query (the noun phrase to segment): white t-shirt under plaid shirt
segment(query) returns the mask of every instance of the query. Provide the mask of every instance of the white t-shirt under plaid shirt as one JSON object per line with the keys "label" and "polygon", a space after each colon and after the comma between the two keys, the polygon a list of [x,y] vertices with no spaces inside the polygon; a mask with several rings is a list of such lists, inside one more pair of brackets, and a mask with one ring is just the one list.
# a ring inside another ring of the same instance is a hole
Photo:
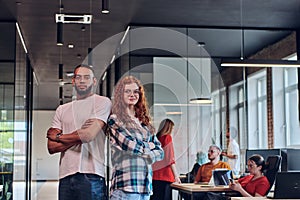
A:
{"label": "white t-shirt under plaid shirt", "polygon": [[[110,136],[112,158],[111,156],[113,168],[111,186],[111,192],[117,189],[121,190],[125,192],[147,194],[152,194],[152,169],[151,165],[155,162],[163,159],[164,153],[160,143],[155,135],[152,135],[146,126],[139,124],[140,127],[126,127],[123,123],[119,121],[116,115],[111,115],[108,121],[108,124],[111,130]],[[149,142],[153,142],[155,145],[154,149],[150,150]]]}

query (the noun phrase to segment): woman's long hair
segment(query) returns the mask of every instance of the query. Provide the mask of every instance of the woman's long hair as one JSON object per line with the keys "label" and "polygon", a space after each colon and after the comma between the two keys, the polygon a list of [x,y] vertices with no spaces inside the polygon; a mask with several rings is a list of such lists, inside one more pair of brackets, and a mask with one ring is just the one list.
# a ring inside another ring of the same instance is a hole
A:
{"label": "woman's long hair", "polygon": [[163,120],[162,120],[160,124],[158,130],[158,134],[157,132],[156,136],[159,137],[166,134],[171,134],[171,132],[174,126],[174,122],[171,120],[167,118]]}
{"label": "woman's long hair", "polygon": [[141,123],[148,127],[148,128],[153,135],[154,133],[154,128],[151,123],[151,119],[148,107],[148,104],[145,95],[144,87],[143,86],[139,80],[133,76],[126,76],[119,80],[115,87],[113,98],[112,113],[117,115],[117,116],[124,124],[129,125],[134,123],[134,122],[130,117],[127,112],[127,105],[125,104],[124,97],[125,85],[136,83],[139,88],[139,97],[138,101],[135,106],[134,104],[135,113],[135,117],[138,118]]}

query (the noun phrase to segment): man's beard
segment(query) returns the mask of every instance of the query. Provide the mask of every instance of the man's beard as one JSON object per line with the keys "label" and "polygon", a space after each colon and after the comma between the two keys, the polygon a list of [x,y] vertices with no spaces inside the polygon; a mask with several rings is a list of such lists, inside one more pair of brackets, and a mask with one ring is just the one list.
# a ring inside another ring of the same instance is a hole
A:
{"label": "man's beard", "polygon": [[80,96],[84,96],[89,94],[92,93],[93,85],[91,85],[84,90],[77,89],[79,88],[76,86],[75,85],[75,89],[78,95]]}

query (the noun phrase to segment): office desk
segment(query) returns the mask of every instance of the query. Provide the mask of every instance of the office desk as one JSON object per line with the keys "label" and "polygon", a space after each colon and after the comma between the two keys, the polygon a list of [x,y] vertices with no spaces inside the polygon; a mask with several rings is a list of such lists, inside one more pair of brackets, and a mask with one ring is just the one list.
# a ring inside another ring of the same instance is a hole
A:
{"label": "office desk", "polygon": [[179,191],[179,198],[182,199],[180,193],[184,193],[189,194],[191,195],[191,199],[193,199],[193,194],[207,192],[218,192],[222,193],[231,192],[235,192],[232,190],[227,186],[215,186],[205,185],[190,183],[184,183],[180,184],[176,183],[172,183],[171,186],[171,188]]}

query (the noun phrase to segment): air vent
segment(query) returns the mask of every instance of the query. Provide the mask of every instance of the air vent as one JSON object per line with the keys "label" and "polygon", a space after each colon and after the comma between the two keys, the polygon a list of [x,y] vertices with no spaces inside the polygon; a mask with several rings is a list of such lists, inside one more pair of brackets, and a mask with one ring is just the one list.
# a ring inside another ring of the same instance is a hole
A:
{"label": "air vent", "polygon": [[56,23],[60,22],[65,23],[70,23],[87,24],[91,24],[92,20],[92,15],[86,15],[88,14],[82,15],[78,15],[72,14],[74,15],[62,14],[56,14],[55,19],[56,19]]}

